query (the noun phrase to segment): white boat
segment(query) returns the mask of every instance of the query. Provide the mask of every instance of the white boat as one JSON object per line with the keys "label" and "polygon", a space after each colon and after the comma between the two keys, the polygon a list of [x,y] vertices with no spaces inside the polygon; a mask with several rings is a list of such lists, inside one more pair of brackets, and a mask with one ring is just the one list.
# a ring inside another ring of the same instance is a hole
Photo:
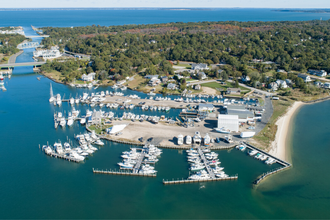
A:
{"label": "white boat", "polygon": [[93,143],[97,145],[103,146],[104,144],[101,140],[97,140]]}
{"label": "white boat", "polygon": [[204,138],[204,145],[207,146],[210,144],[210,136],[207,134],[209,133],[207,133]]}
{"label": "white boat", "polygon": [[276,160],[270,157],[265,161],[265,163],[270,165],[276,162]]}
{"label": "white boat", "polygon": [[228,129],[225,129],[224,127],[220,128],[215,128],[214,130],[220,133],[230,134],[228,133],[232,132]]}
{"label": "white boat", "polygon": [[80,120],[80,124],[82,124],[82,125],[86,123],[86,118],[84,117],[83,116]]}
{"label": "white boat", "polygon": [[200,170],[202,171],[195,173],[197,174],[192,175],[189,177],[188,178],[188,179],[195,180],[203,180],[210,179],[210,177],[208,173],[204,170]]}
{"label": "white boat", "polygon": [[72,116],[69,116],[68,118],[67,125],[70,126],[72,125],[74,121]]}
{"label": "white boat", "polygon": [[72,106],[75,102],[74,98],[70,98],[69,101]]}
{"label": "white boat", "polygon": [[225,135],[225,140],[229,143],[233,143],[232,136],[230,135],[226,136]]}
{"label": "white boat", "polygon": [[156,95],[156,93],[150,92],[148,93],[147,94],[147,95],[154,96]]}
{"label": "white boat", "polygon": [[60,124],[59,122],[60,126],[64,127],[66,125],[66,121],[65,118],[61,118],[60,120]]}
{"label": "white boat", "polygon": [[248,154],[251,156],[253,156],[259,152],[255,150],[251,150]]}
{"label": "white boat", "polygon": [[64,153],[63,148],[61,143],[54,143],[54,148],[56,151],[56,153],[61,154],[63,154]]}
{"label": "white boat", "polygon": [[71,147],[69,143],[67,142],[65,142],[63,146],[64,146],[64,151],[66,152],[70,152],[71,151]]}
{"label": "white boat", "polygon": [[178,135],[178,142],[177,143],[178,145],[182,145],[183,143],[183,135],[179,134],[181,135]]}
{"label": "white boat", "polygon": [[186,138],[186,144],[190,145],[192,143],[192,139],[191,136],[187,135]]}
{"label": "white boat", "polygon": [[195,122],[199,122],[202,121],[198,118],[195,118],[194,120]]}
{"label": "white boat", "polygon": [[193,166],[189,169],[192,171],[197,171],[201,170],[205,168],[205,166],[200,164],[197,164]]}
{"label": "white boat", "polygon": [[193,142],[197,144],[200,144],[201,142],[201,137],[200,132],[196,131],[194,136],[193,137]]}
{"label": "white boat", "polygon": [[254,136],[255,134],[255,132],[241,132],[240,137],[243,138],[249,138]]}
{"label": "white boat", "polygon": [[120,166],[120,169],[133,169],[134,166],[135,165],[127,162],[121,162],[117,164]]}

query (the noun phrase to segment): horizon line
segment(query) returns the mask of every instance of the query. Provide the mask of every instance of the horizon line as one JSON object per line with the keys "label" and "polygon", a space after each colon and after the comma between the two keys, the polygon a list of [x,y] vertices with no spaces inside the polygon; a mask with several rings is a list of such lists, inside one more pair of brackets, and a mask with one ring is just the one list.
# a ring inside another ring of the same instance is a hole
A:
{"label": "horizon line", "polygon": [[315,8],[309,7],[303,8],[305,7],[300,8],[282,7],[58,7],[60,8],[54,7],[30,7],[16,8],[10,7],[6,8],[0,8],[0,10],[4,9],[8,10],[12,9],[19,10],[23,10],[30,9],[28,10],[37,9],[236,9],[283,9],[281,10],[290,9],[307,9],[322,10],[329,9],[330,11],[330,7],[328,8]]}

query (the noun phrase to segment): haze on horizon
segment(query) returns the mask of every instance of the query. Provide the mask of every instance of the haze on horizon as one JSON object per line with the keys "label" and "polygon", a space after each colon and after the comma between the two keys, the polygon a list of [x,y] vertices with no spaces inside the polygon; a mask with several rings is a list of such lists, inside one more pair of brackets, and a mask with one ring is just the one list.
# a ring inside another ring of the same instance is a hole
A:
{"label": "haze on horizon", "polygon": [[330,8],[330,1],[328,0],[300,1],[302,0],[279,0],[275,1],[255,0],[215,0],[140,0],[58,0],[54,1],[46,0],[14,0],[2,2],[0,8],[231,8],[235,7],[246,8],[313,8]]}

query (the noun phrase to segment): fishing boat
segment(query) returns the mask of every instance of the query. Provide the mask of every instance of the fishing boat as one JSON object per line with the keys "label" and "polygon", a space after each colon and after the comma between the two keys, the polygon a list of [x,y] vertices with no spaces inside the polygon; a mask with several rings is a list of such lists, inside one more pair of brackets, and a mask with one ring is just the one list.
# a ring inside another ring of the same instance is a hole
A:
{"label": "fishing boat", "polygon": [[186,144],[190,145],[192,143],[192,139],[191,136],[187,135],[186,138]]}
{"label": "fishing boat", "polygon": [[201,143],[201,137],[200,132],[196,131],[194,137],[193,135],[193,139],[194,143],[199,144]]}
{"label": "fishing boat", "polygon": [[230,134],[231,131],[229,129],[225,129],[224,127],[220,128],[215,128],[214,130],[220,133],[229,134]]}
{"label": "fishing boat", "polygon": [[233,143],[232,136],[230,135],[226,136],[225,137],[226,142],[231,143]]}
{"label": "fishing boat", "polygon": [[209,133],[207,133],[204,138],[204,145],[206,146],[210,145],[210,136],[207,134]]}

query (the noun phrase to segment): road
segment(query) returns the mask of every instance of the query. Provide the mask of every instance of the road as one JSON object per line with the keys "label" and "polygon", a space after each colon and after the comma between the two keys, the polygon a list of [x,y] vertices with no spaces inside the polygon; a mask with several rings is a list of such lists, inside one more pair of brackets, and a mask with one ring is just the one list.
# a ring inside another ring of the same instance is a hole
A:
{"label": "road", "polygon": [[16,58],[24,52],[25,51],[21,50],[19,52],[11,56],[10,57],[8,61],[8,64],[14,64],[16,62]]}
{"label": "road", "polygon": [[39,65],[37,66],[45,64],[47,62],[27,62],[25,63],[18,63],[2,64],[1,63],[0,68],[6,67],[10,67],[25,66],[34,66]]}

